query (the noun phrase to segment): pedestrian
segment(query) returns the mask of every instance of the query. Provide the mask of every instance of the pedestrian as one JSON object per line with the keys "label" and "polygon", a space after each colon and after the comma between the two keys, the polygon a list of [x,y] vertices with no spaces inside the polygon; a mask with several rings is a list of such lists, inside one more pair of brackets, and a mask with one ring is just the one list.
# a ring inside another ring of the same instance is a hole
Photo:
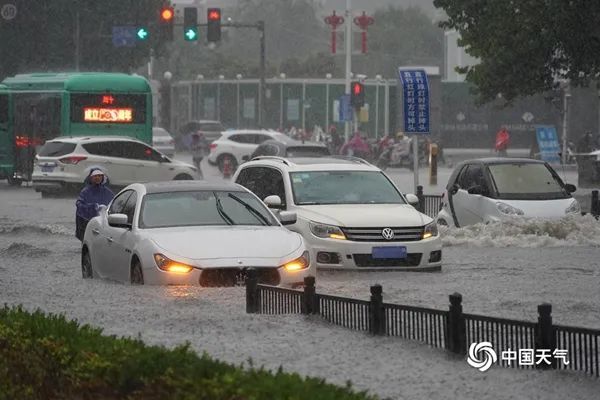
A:
{"label": "pedestrian", "polygon": [[208,143],[202,132],[197,132],[192,135],[192,141],[190,146],[190,150],[192,155],[193,162],[197,169],[201,178],[203,175],[201,169],[201,162],[203,158],[207,155],[208,151]]}
{"label": "pedestrian", "polygon": [[108,205],[114,196],[113,192],[107,187],[108,178],[100,168],[92,168],[85,181],[86,185],[81,191],[76,202],[76,237],[83,242],[85,231],[88,221],[97,216],[101,205]]}
{"label": "pedestrian", "polygon": [[499,156],[503,157],[507,157],[507,149],[509,145],[510,141],[510,135],[508,131],[504,126],[496,133],[495,147],[495,151],[498,152]]}

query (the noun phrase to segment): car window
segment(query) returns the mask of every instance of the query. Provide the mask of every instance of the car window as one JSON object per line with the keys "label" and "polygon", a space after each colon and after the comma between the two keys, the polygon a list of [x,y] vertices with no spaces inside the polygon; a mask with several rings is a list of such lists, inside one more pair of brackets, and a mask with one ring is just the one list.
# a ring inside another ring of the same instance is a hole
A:
{"label": "car window", "polygon": [[381,171],[307,171],[303,172],[291,172],[290,174],[295,204],[300,205],[329,204],[405,204],[404,199],[388,178]]}
{"label": "car window", "polygon": [[286,156],[291,157],[318,157],[327,156],[331,154],[328,148],[319,146],[297,146],[295,147],[288,147],[286,152]]}
{"label": "car window", "polygon": [[145,195],[141,209],[139,224],[141,228],[154,228],[179,226],[234,225],[279,225],[261,201],[251,194],[246,192],[210,191],[193,191],[187,192],[154,193]]}
{"label": "car window", "polygon": [[120,142],[114,141],[108,141],[104,142],[86,143],[81,146],[90,154],[110,157],[122,157],[122,148]]}
{"label": "car window", "polygon": [[247,134],[238,134],[234,135],[230,135],[229,140],[239,143],[248,143],[246,144],[254,143],[254,139],[253,135]]}
{"label": "car window", "polygon": [[48,157],[57,157],[72,153],[76,149],[76,144],[72,143],[58,142],[46,142],[41,148],[38,152],[39,156]]}
{"label": "car window", "polygon": [[264,192],[260,198],[262,200],[271,195],[276,195],[280,197],[283,206],[285,209],[286,205],[285,186],[283,177],[282,173],[278,170],[273,168],[265,168],[264,181]]}
{"label": "car window", "polygon": [[124,157],[129,158],[140,160],[151,161],[161,161],[162,156],[152,148],[141,143],[124,141],[122,144],[122,153]]}
{"label": "car window", "polygon": [[127,200],[123,208],[122,213],[127,215],[128,217],[128,223],[133,223],[133,221],[135,210],[137,199],[137,193],[133,190],[132,193]]}
{"label": "car window", "polygon": [[489,193],[489,186],[486,181],[483,166],[478,164],[471,164],[466,169],[461,175],[459,184],[461,188],[467,190],[475,186],[479,186],[483,188],[484,193]]}
{"label": "car window", "polygon": [[113,200],[110,206],[108,213],[111,214],[117,214],[124,213],[124,209],[127,202],[127,201],[133,192],[132,190],[128,190],[118,195]]}
{"label": "car window", "polygon": [[263,195],[265,194],[263,182],[265,178],[266,168],[262,167],[249,167],[241,171],[236,182],[245,187],[256,195],[263,201],[266,196]]}
{"label": "car window", "polygon": [[257,134],[252,136],[254,136],[254,141],[256,144],[260,144],[267,140],[271,140],[272,139],[270,136],[263,134]]}

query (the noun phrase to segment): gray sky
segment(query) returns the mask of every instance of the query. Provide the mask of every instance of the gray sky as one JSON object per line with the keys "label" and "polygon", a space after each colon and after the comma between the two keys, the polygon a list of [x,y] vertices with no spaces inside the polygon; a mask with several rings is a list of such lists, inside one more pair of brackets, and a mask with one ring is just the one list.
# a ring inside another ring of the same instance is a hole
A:
{"label": "gray sky", "polygon": [[[377,9],[386,7],[389,5],[398,5],[406,7],[411,6],[418,6],[428,11],[434,9],[433,4],[433,0],[352,0],[352,8],[358,10],[372,11]],[[346,0],[320,0],[326,9],[344,10],[346,6]]]}

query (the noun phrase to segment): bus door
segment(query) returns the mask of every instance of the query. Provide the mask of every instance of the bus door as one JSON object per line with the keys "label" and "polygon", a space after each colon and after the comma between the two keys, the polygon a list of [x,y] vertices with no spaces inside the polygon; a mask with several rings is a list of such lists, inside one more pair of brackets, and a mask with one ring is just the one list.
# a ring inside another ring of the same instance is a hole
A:
{"label": "bus door", "polygon": [[14,166],[14,136],[12,128],[11,96],[8,91],[0,91],[0,179],[8,179],[12,181]]}

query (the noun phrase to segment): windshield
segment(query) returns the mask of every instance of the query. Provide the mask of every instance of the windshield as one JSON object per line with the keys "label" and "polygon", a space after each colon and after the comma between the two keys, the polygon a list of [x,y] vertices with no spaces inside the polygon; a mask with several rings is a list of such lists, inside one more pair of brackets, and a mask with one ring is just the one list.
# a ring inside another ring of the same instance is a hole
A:
{"label": "windshield", "polygon": [[509,164],[495,164],[489,165],[489,170],[499,198],[504,199],[522,200],[533,199],[549,199],[568,198],[570,196],[563,187],[562,182],[559,177],[544,164],[536,163],[513,163]]}
{"label": "windshield", "polygon": [[378,171],[313,171],[311,172],[294,172],[290,174],[295,204],[300,205],[323,204],[404,204],[405,202],[401,195],[384,174]]}
{"label": "windshield", "polygon": [[143,200],[139,224],[140,228],[153,228],[191,226],[249,225],[279,225],[272,215],[260,201],[251,194],[244,192],[212,191],[190,191],[188,192],[156,193],[146,195]]}

